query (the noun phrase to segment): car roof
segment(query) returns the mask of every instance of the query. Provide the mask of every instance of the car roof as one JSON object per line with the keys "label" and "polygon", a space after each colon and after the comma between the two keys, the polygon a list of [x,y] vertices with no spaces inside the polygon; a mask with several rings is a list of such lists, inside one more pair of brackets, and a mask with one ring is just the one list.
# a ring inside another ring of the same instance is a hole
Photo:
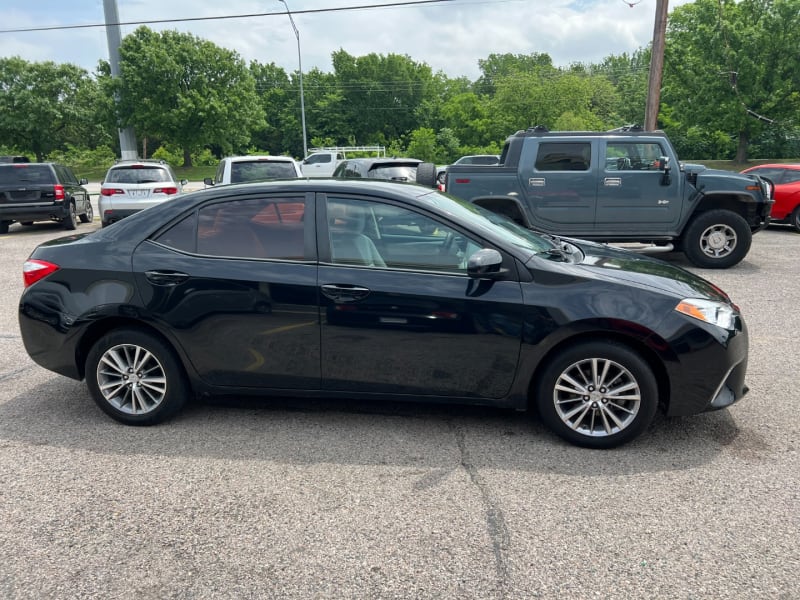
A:
{"label": "car roof", "polygon": [[391,157],[387,157],[377,158],[374,157],[370,158],[349,158],[344,161],[347,163],[358,163],[367,165],[380,164],[384,164],[388,165],[395,164],[402,164],[406,165],[411,164],[418,164],[424,161],[413,158]]}
{"label": "car roof", "polygon": [[766,163],[764,164],[755,165],[744,170],[741,172],[750,172],[757,169],[764,168],[783,168],[791,170],[800,170],[800,163]]}
{"label": "car roof", "polygon": [[234,156],[226,157],[222,160],[226,160],[230,162],[249,162],[262,160],[266,161],[287,162],[296,162],[295,159],[289,156],[275,155],[247,155],[243,156]]}

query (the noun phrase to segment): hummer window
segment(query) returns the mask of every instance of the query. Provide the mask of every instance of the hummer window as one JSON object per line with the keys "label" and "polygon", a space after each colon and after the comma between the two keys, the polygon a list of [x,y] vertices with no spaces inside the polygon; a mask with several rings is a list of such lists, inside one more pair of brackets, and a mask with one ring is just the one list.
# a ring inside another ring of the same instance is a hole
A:
{"label": "hummer window", "polygon": [[609,142],[606,146],[606,158],[605,167],[607,171],[622,171],[659,170],[660,166],[658,162],[659,158],[665,153],[658,143],[626,142]]}
{"label": "hummer window", "polygon": [[536,171],[585,171],[590,169],[591,145],[587,142],[571,142],[567,143],[545,142],[539,145],[535,167]]}

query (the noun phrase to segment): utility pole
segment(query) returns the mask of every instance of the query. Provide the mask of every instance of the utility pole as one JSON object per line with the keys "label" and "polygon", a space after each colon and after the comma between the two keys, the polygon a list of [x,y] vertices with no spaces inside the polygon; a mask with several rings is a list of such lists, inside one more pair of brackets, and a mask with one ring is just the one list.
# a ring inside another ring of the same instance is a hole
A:
{"label": "utility pole", "polygon": [[668,0],[657,0],[652,46],[647,99],[646,103],[645,130],[652,131],[656,129],[660,102],[660,95],[664,60],[665,34],[667,22]]}
{"label": "utility pole", "polygon": [[[121,36],[118,11],[116,0],[103,0],[107,40],[109,51],[109,59],[112,78],[118,78],[120,74],[119,63],[119,47],[121,43]],[[135,160],[138,158],[135,133],[132,127],[118,129],[121,153],[121,159],[126,160]]]}

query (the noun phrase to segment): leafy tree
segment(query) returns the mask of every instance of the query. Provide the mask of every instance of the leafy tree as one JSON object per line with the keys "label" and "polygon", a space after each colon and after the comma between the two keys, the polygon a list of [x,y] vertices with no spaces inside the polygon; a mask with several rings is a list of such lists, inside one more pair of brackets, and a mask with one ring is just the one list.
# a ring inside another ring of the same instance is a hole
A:
{"label": "leafy tree", "polygon": [[737,138],[736,162],[747,161],[749,141],[769,128],[796,124],[800,102],[797,91],[800,86],[800,38],[796,35],[800,25],[800,0],[697,0],[673,9],[668,25],[665,55],[664,100],[674,106],[684,130],[696,125],[702,125],[706,132],[722,131]]}
{"label": "leafy tree", "polygon": [[332,54],[335,75],[342,99],[341,107],[357,144],[376,143],[385,143],[410,131],[417,126],[417,110],[432,83],[433,78],[430,66],[412,61],[408,56],[395,54],[381,55],[373,53],[362,57],[353,57],[341,49]]}
{"label": "leafy tree", "polygon": [[53,150],[65,147],[68,143],[78,146],[95,145],[109,140],[102,130],[95,125],[93,117],[96,99],[98,95],[96,82],[90,78],[85,70],[70,64],[57,64],[49,61],[31,63],[18,57],[0,58],[0,138],[4,143],[35,155],[38,161],[43,161]]}
{"label": "leafy tree", "polygon": [[241,149],[249,144],[252,131],[262,126],[264,121],[256,94],[254,78],[238,54],[188,34],[171,31],[156,33],[146,27],[141,27],[124,39],[120,47],[119,110],[122,125],[134,126],[138,134],[155,136],[179,145],[183,151],[185,167],[192,166],[191,152],[207,144],[217,144],[225,153]]}

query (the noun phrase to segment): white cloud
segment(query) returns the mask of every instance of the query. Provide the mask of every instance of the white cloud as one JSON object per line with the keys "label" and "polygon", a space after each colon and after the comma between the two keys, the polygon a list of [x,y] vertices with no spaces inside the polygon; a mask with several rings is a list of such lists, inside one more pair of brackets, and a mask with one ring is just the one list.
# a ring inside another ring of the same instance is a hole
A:
{"label": "white cloud", "polygon": [[[457,0],[439,5],[369,9],[307,14],[298,11],[372,4],[362,0],[287,0],[300,33],[303,67],[305,71],[315,67],[331,71],[331,54],[340,48],[357,57],[372,52],[405,54],[418,62],[424,62],[451,77],[466,76],[473,80],[479,76],[478,60],[494,53],[548,53],[557,66],[578,62],[598,62],[610,54],[630,53],[651,43],[655,2],[643,2],[631,8],[622,0]],[[121,21],[130,21],[275,12],[275,16],[149,25],[152,29],[175,29],[186,31],[238,52],[246,61],[274,62],[288,71],[297,70],[297,44],[281,1],[228,0],[223,3],[204,0],[117,0]],[[26,59],[76,63],[90,71],[109,54],[103,28],[0,35],[0,56],[19,55]],[[0,29],[103,22],[103,3],[98,0],[74,0],[66,4],[58,0],[44,0],[10,8],[0,4]],[[134,26],[124,26],[123,35],[133,30]],[[686,1],[673,0],[671,7]]]}

